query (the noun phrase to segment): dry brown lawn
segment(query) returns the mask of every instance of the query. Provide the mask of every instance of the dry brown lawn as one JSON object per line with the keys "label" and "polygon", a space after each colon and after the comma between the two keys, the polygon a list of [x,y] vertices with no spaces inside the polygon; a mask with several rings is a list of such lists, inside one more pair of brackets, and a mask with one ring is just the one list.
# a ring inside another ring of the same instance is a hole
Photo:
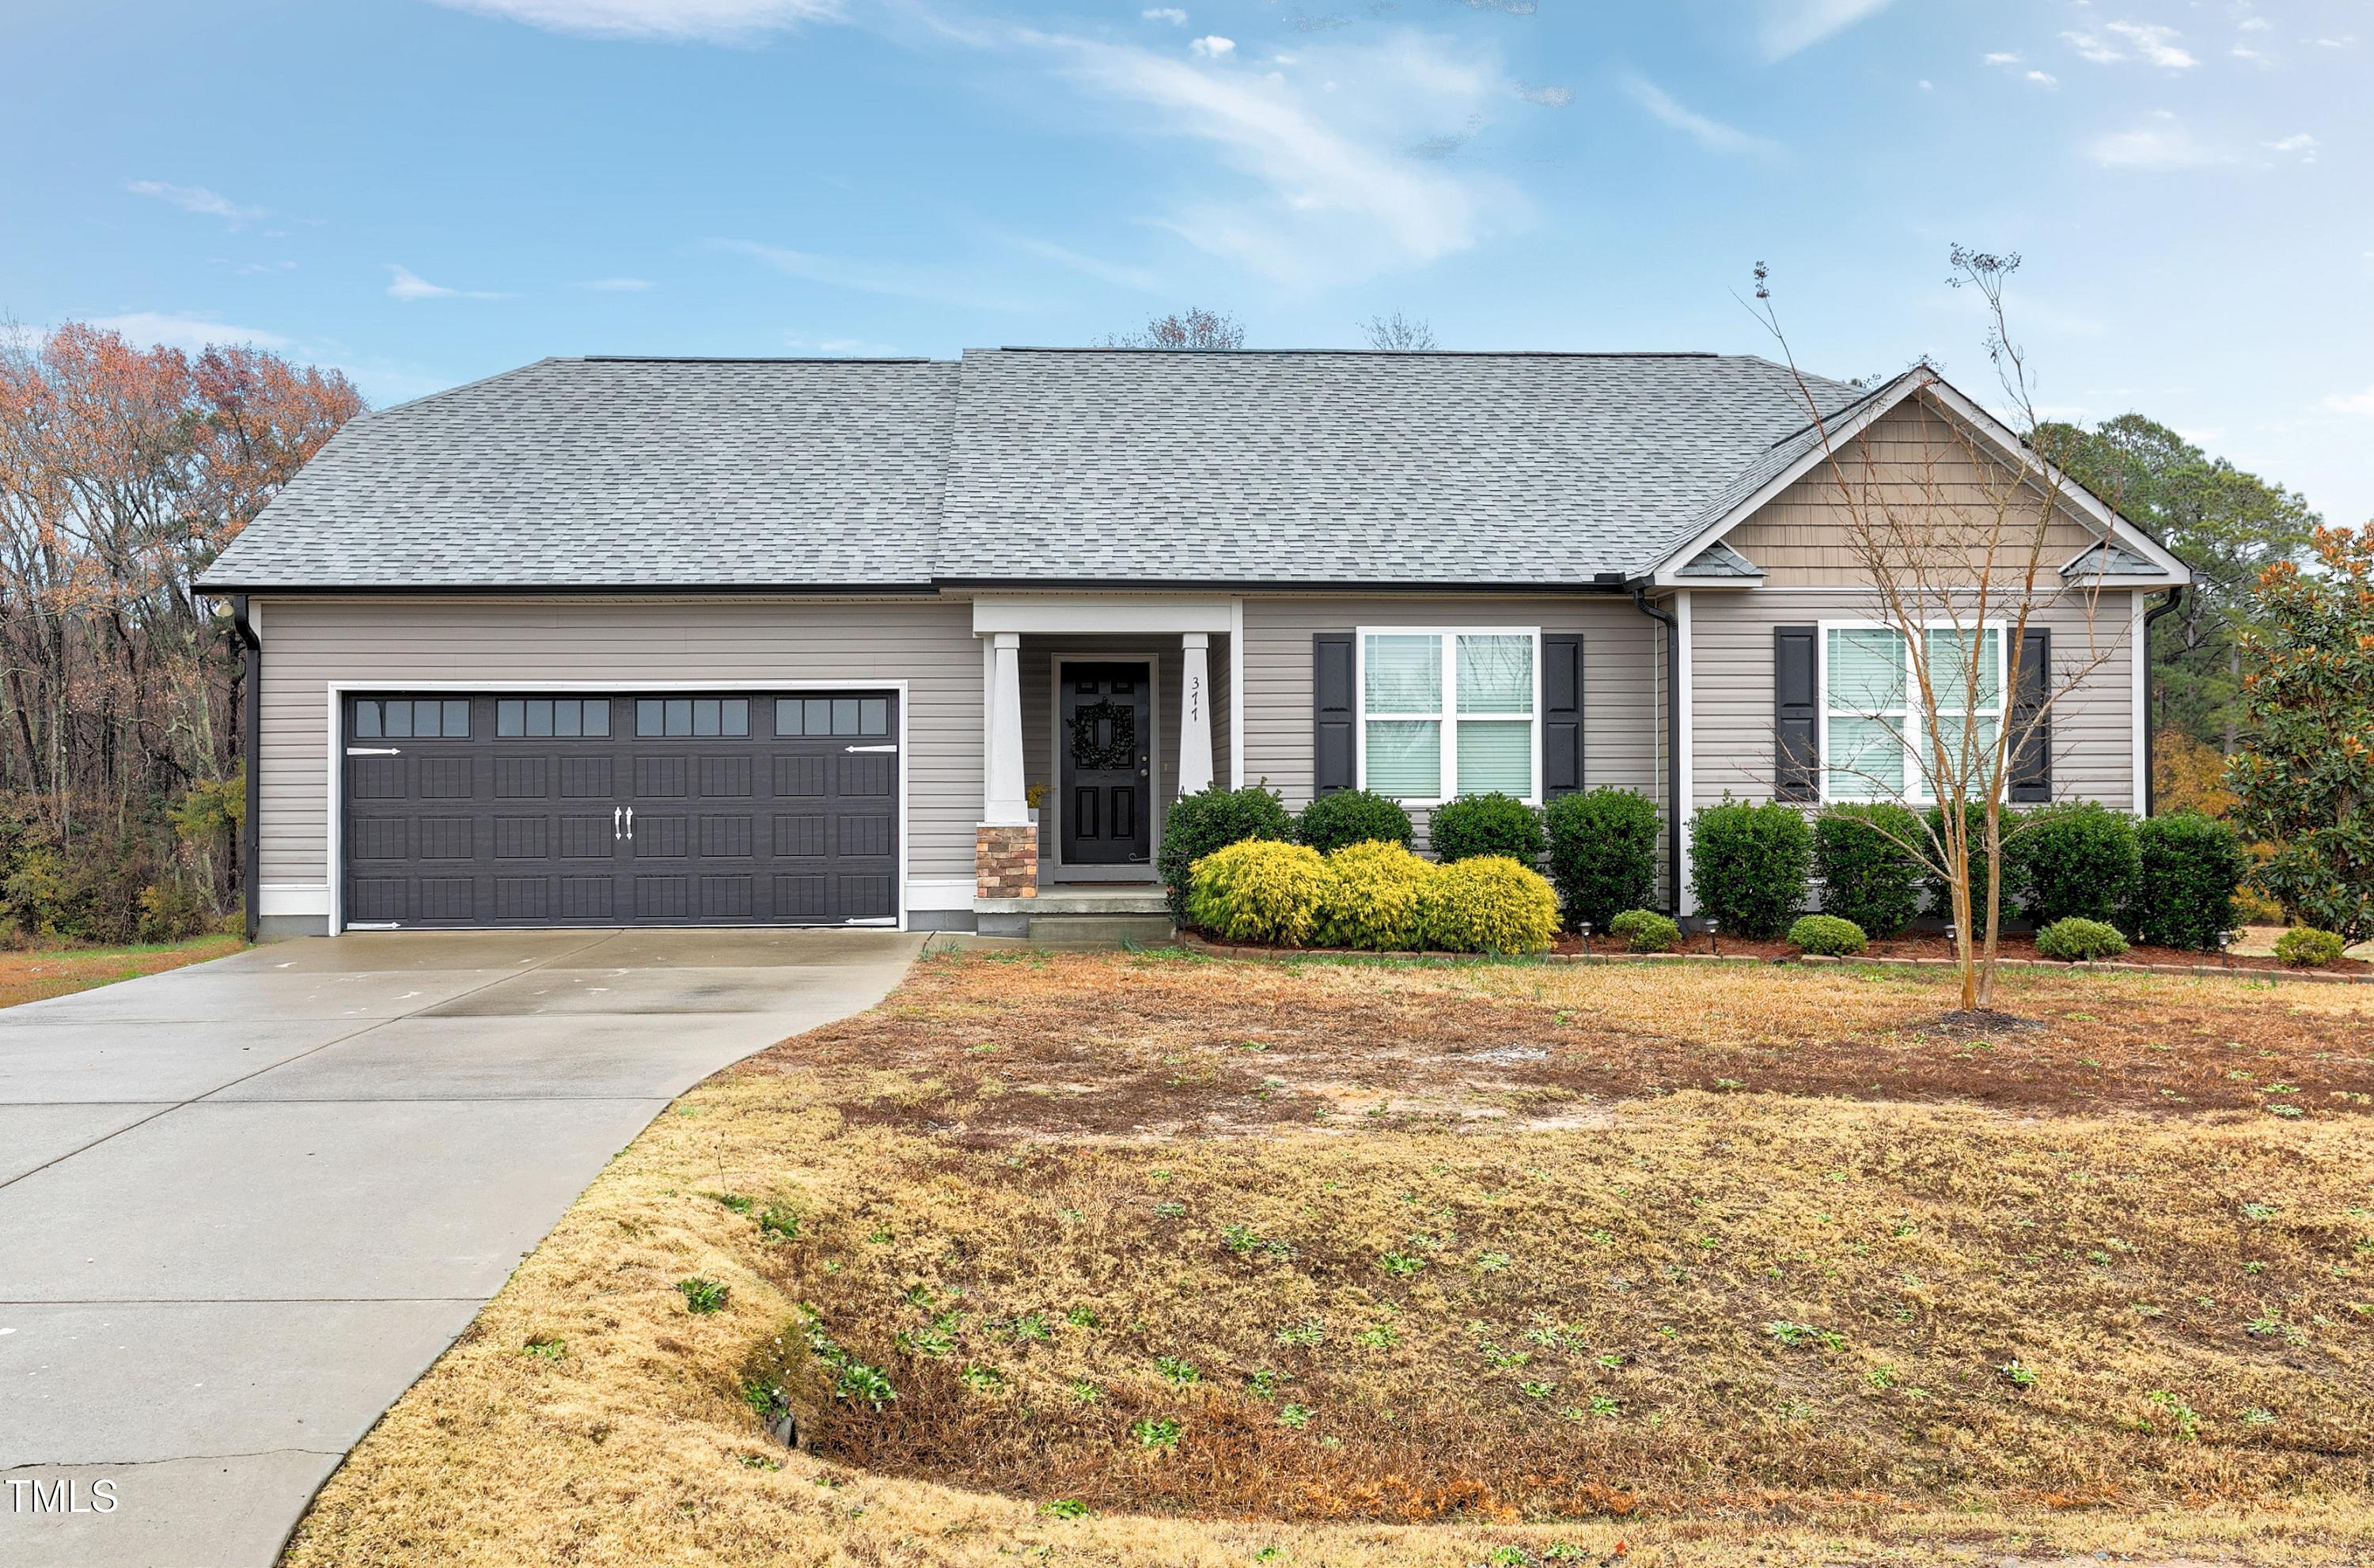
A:
{"label": "dry brown lawn", "polygon": [[[1939,978],[1895,969],[1239,963],[1155,954],[971,955],[928,958],[882,1008],[773,1049],[694,1091],[619,1156],[460,1341],[367,1438],[324,1492],[291,1549],[296,1564],[538,1563],[1095,1564],[1608,1562],[2039,1562],[2094,1550],[2255,1562],[2356,1562],[2374,1553],[2374,997],[2350,989],[2142,977],[2019,975],[2006,1000],[2040,1027],[1979,1039],[1934,1024],[1951,997]],[[795,1419],[799,1450],[770,1438],[753,1401]],[[722,1310],[690,1312],[681,1281],[723,1284]]]}
{"label": "dry brown lawn", "polygon": [[239,951],[245,944],[237,935],[214,933],[173,943],[116,948],[44,948],[23,951],[0,950],[0,1008],[67,994],[218,957]]}

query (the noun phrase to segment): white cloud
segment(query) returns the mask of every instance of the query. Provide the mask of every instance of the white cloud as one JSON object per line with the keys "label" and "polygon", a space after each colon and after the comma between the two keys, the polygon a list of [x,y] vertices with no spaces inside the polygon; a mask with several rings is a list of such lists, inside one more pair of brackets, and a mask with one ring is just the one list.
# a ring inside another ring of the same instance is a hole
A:
{"label": "white cloud", "polygon": [[1233,41],[1217,35],[1211,35],[1192,40],[1190,46],[1192,53],[1200,57],[1211,59],[1222,58],[1233,53],[1236,46]]}
{"label": "white cloud", "polygon": [[1562,85],[1546,85],[1518,88],[1518,97],[1526,101],[1544,107],[1556,109],[1569,107],[1575,101],[1576,94],[1572,87]]}
{"label": "white cloud", "polygon": [[127,192],[160,200],[188,212],[219,217],[235,224],[264,216],[266,208],[239,205],[206,187],[181,185],[159,181],[140,180],[126,181],[123,187]]}
{"label": "white cloud", "polygon": [[2024,79],[2040,86],[2048,88],[2058,87],[2058,78],[2051,73],[2040,70],[2029,70],[2025,75]]}
{"label": "white cloud", "polygon": [[1761,0],[1757,41],[1768,61],[1783,59],[1886,7],[1891,0]]}
{"label": "white cloud", "polygon": [[2067,30],[2061,35],[2084,58],[2096,64],[2110,64],[2133,59],[2168,69],[2188,69],[2198,64],[2196,57],[2175,41],[2180,35],[2176,29],[2161,25],[2119,21],[2107,24],[2099,30]]}
{"label": "white cloud", "polygon": [[2297,155],[2303,163],[2315,163],[2321,142],[2313,135],[2303,132],[2262,144],[2268,149],[2281,154]]}
{"label": "white cloud", "polygon": [[2157,111],[2145,123],[2134,129],[2100,137],[2086,146],[2087,156],[2103,167],[2154,171],[2167,171],[2206,167],[2233,161],[2230,155],[2200,141],[2171,112]]}
{"label": "white cloud", "polygon": [[1019,235],[1000,235],[1003,241],[1024,252],[1105,283],[1139,291],[1155,292],[1161,287],[1160,280],[1147,269],[1110,262],[1048,241]]}
{"label": "white cloud", "polygon": [[786,275],[810,282],[857,292],[926,300],[967,309],[1009,310],[1022,308],[1017,301],[979,289],[967,276],[907,264],[869,261],[850,261],[754,241],[719,239],[705,242],[708,250],[748,257]]}
{"label": "white cloud", "polygon": [[433,0],[434,4],[556,31],[595,38],[644,38],[673,41],[747,42],[764,33],[805,22],[837,20],[842,13],[837,0]]}
{"label": "white cloud", "polygon": [[2333,394],[2324,399],[2324,406],[2336,412],[2374,418],[2374,386],[2369,386],[2365,392],[2350,394]]}
{"label": "white cloud", "polygon": [[2245,18],[2238,24],[2239,29],[2246,31],[2266,31],[2272,29],[2272,24],[2262,17],[2253,15]]}
{"label": "white cloud", "polygon": [[127,339],[140,343],[194,351],[210,345],[243,344],[268,349],[287,348],[292,341],[284,335],[258,328],[226,323],[207,316],[146,311],[137,311],[90,319],[89,324],[119,333]]}
{"label": "white cloud", "polygon": [[1633,74],[1623,78],[1624,91],[1659,122],[1687,135],[1710,150],[1729,154],[1770,157],[1780,152],[1777,143],[1717,122],[1686,108],[1649,80]]}
{"label": "white cloud", "polygon": [[601,292],[641,292],[652,290],[655,286],[651,280],[629,276],[615,276],[584,281],[577,286],[582,289]]}
{"label": "white cloud", "polygon": [[1176,7],[1164,6],[1141,10],[1141,19],[1167,22],[1174,26],[1183,26],[1189,19],[1187,12]]}
{"label": "white cloud", "polygon": [[2019,64],[2020,56],[2015,53],[1997,52],[1986,53],[1982,58],[1982,64],[1997,66],[2006,66]]}
{"label": "white cloud", "polygon": [[1416,163],[1387,149],[1409,146],[1414,135],[1465,124],[1506,105],[1513,88],[1490,55],[1461,55],[1442,40],[1398,30],[1380,44],[1310,50],[1306,75],[1219,73],[1163,53],[1064,36],[1021,33],[1018,41],[1057,55],[1064,74],[1087,91],[1138,111],[1137,128],[1205,145],[1245,182],[1237,192],[1191,196],[1156,221],[1194,245],[1281,282],[1302,285],[1352,281],[1397,265],[1422,263],[1471,247],[1490,228],[1522,216],[1525,204],[1500,179],[1436,163]]}
{"label": "white cloud", "polygon": [[391,275],[391,281],[386,290],[388,296],[404,301],[442,298],[463,298],[474,299],[498,299],[511,297],[498,292],[458,289],[435,284],[419,276],[400,263],[386,263],[386,269]]}

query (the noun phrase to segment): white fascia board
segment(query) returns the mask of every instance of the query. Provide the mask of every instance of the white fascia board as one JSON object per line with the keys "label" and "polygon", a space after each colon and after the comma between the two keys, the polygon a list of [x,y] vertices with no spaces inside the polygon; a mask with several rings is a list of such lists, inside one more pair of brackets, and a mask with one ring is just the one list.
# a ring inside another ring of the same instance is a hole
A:
{"label": "white fascia board", "polygon": [[1858,435],[1921,386],[1922,372],[1915,370],[1900,378],[1896,385],[1882,390],[1854,407],[1845,417],[1828,427],[1828,443],[1816,440],[1804,456],[1792,462],[1697,535],[1660,560],[1650,580],[1658,587],[1701,586],[1698,582],[1679,577],[1679,569],[1818,465],[1828,453]]}
{"label": "white fascia board", "polygon": [[1002,633],[1062,635],[1146,633],[1228,633],[1232,625],[1231,601],[1227,598],[1114,594],[976,594],[973,600],[973,624],[976,636]]}

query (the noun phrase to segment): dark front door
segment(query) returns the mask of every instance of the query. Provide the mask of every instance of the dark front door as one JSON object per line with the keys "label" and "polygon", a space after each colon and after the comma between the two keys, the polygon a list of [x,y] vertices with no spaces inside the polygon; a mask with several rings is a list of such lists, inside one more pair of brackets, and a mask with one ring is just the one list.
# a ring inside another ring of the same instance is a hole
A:
{"label": "dark front door", "polygon": [[1149,664],[1138,662],[1067,662],[1061,666],[1059,748],[1063,859],[1075,865],[1142,865],[1149,860],[1152,722]]}
{"label": "dark front door", "polygon": [[349,698],[345,714],[345,919],[356,926],[834,924],[897,919],[898,710],[892,693],[855,692],[375,695]]}

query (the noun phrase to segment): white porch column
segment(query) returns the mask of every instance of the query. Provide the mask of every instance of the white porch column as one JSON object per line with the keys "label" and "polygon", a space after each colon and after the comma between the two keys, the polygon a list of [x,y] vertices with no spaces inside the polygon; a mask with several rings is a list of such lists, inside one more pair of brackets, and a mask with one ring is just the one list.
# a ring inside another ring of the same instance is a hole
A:
{"label": "white porch column", "polygon": [[999,632],[991,636],[991,664],[985,727],[985,766],[984,824],[993,826],[1028,824],[1019,680],[1019,633]]}
{"label": "white porch column", "polygon": [[1215,774],[1208,663],[1209,635],[1201,631],[1181,634],[1183,672],[1181,689],[1178,790],[1183,796],[1211,788]]}

